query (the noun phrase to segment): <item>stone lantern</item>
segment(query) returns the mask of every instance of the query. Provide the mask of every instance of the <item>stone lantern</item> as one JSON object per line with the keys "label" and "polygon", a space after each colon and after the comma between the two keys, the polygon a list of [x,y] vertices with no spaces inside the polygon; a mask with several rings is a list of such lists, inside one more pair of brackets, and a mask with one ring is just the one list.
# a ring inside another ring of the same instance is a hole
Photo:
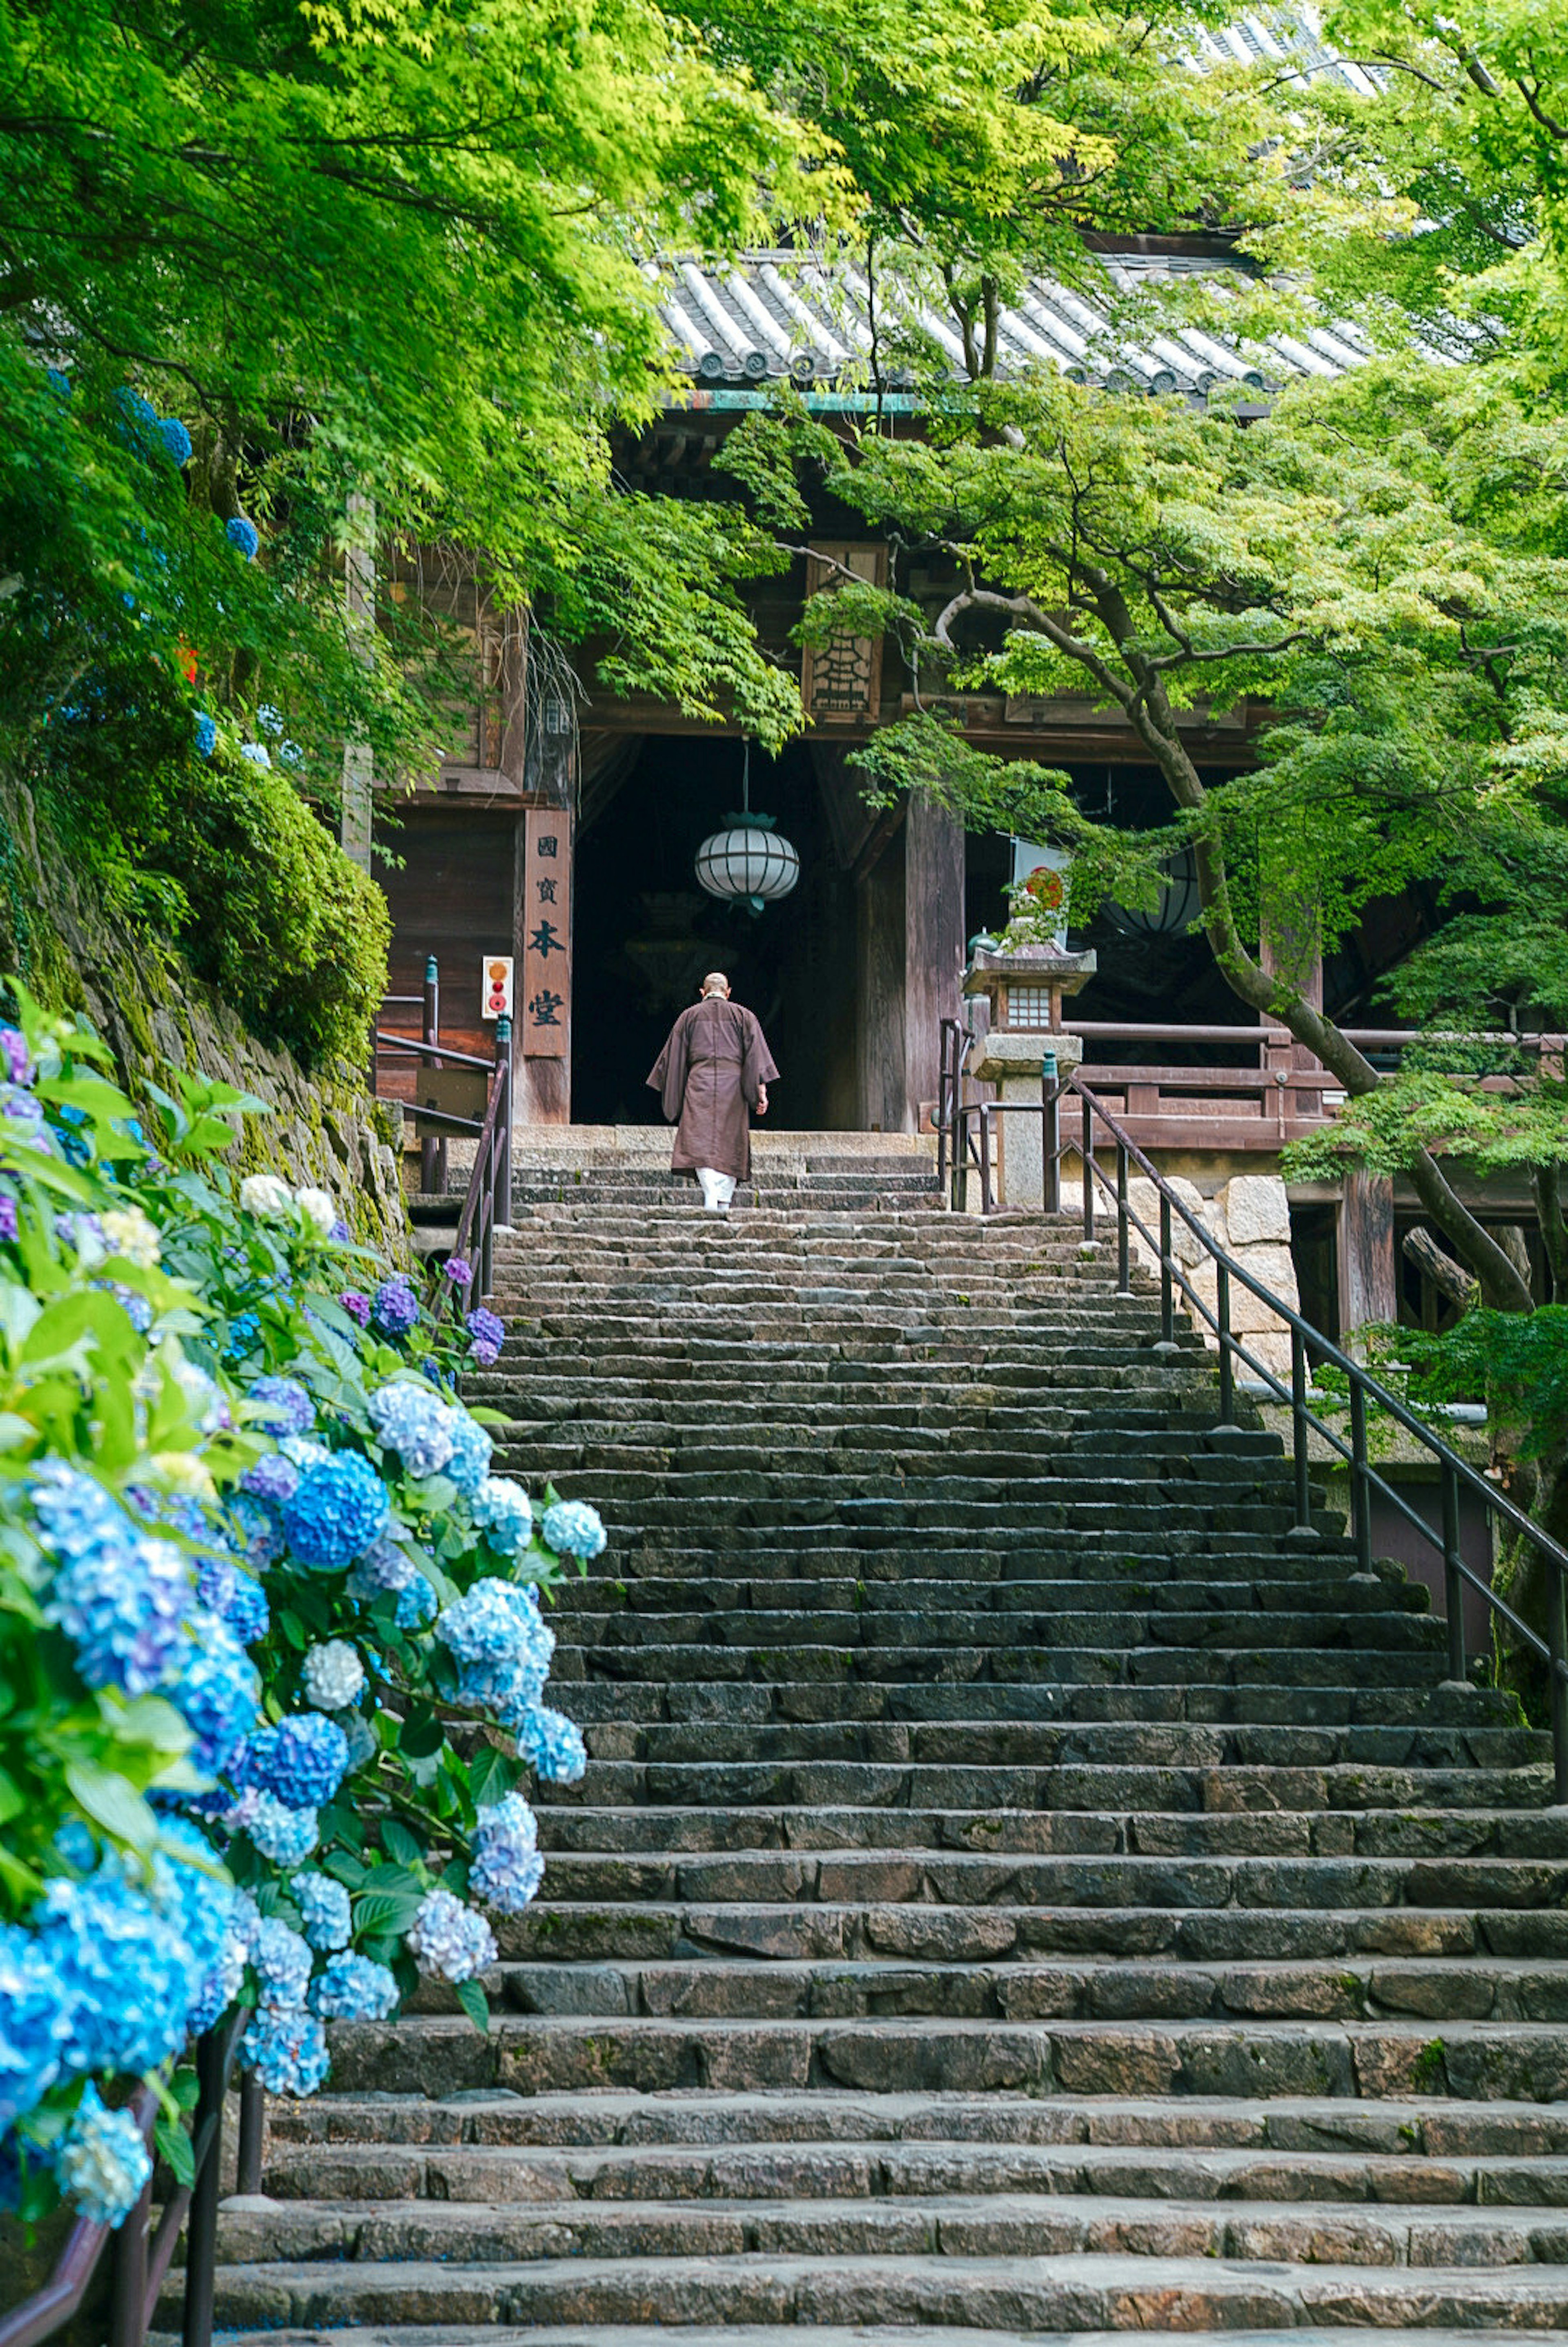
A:
{"label": "stone lantern", "polygon": [[[990,1000],[990,1024],[970,1069],[978,1081],[996,1084],[1000,1101],[1039,1112],[1043,1073],[1049,1059],[1059,1076],[1079,1064],[1083,1055],[1081,1040],[1062,1031],[1062,999],[1079,992],[1096,970],[1095,952],[1069,953],[1041,944],[993,948],[977,942],[964,981],[964,995]],[[993,1121],[997,1141],[993,1192],[1000,1203],[1038,1210],[1043,1195],[1043,1125],[1037,1113],[1008,1113]]]}

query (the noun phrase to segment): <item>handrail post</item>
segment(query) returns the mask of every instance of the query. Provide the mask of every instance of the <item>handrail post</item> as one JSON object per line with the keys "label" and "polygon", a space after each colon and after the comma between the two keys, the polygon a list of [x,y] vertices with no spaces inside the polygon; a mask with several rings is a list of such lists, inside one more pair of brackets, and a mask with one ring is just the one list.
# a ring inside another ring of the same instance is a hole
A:
{"label": "handrail post", "polygon": [[218,2211],[222,2186],[222,2141],[227,2035],[222,2026],[208,2031],[197,2041],[196,2058],[199,2093],[193,2123],[193,2140],[199,2142],[208,2118],[214,2121],[206,2156],[196,2175],[189,2202],[181,2347],[210,2347],[214,2319]]}
{"label": "handrail post", "polygon": [[1234,1363],[1231,1351],[1229,1272],[1227,1263],[1217,1259],[1217,1318],[1219,1345],[1219,1406],[1221,1425],[1228,1427],[1234,1422]]}
{"label": "handrail post", "polygon": [[114,2237],[111,2250],[111,2288],[109,2347],[142,2347],[146,2335],[145,2322],[152,2183],[150,2176],[132,2210],[123,2220]]}
{"label": "handrail post", "polygon": [[991,1171],[991,1123],[992,1103],[983,1102],[980,1106],[980,1163],[982,1213],[983,1218],[990,1215],[993,1210]]}
{"label": "handrail post", "polygon": [[1441,1470],[1441,1518],[1450,1680],[1467,1681],[1467,1655],[1463,1604],[1463,1582],[1461,1570],[1459,1481],[1452,1460],[1444,1458]]}
{"label": "handrail post", "polygon": [[952,1022],[944,1018],[939,1023],[939,1080],[935,1120],[938,1142],[937,1189],[940,1195],[947,1187],[949,1164],[949,1123],[952,1109],[950,1061],[952,1048]]}
{"label": "handrail post", "polygon": [[1118,1270],[1117,1293],[1125,1296],[1130,1295],[1130,1231],[1128,1214],[1128,1161],[1125,1144],[1118,1140],[1116,1146],[1116,1180]]}
{"label": "handrail post", "polygon": [[510,1226],[512,1210],[513,1051],[511,1019],[504,1014],[497,1021],[496,1039],[497,1065],[503,1095],[497,1134],[498,1149],[496,1180],[500,1196],[500,1210],[496,1219]]}
{"label": "handrail post", "polygon": [[1162,1190],[1159,1200],[1160,1218],[1161,1285],[1161,1345],[1166,1347],[1175,1347],[1174,1244],[1170,1198]]}
{"label": "handrail post", "polygon": [[1370,1489],[1368,1462],[1366,1398],[1364,1387],[1359,1378],[1352,1375],[1350,1388],[1352,1529],[1355,1536],[1357,1572],[1369,1574],[1372,1572],[1370,1502]]}
{"label": "handrail post", "polygon": [[255,2072],[248,2068],[240,2072],[236,2192],[242,2197],[259,2194],[261,2185],[265,2103],[264,2090]]}
{"label": "handrail post", "polygon": [[[427,958],[423,986],[422,1039],[427,1046],[434,1046],[439,1038],[439,979],[437,956],[432,954]],[[426,1135],[421,1145],[421,1188],[427,1195],[436,1189],[441,1171],[440,1159],[443,1146],[436,1135]]]}
{"label": "handrail post", "polygon": [[1057,1060],[1054,1051],[1044,1051],[1042,1063],[1042,1209],[1047,1215],[1059,1213],[1061,1201],[1059,1091]]}
{"label": "handrail post", "polygon": [[1299,1327],[1291,1329],[1291,1399],[1296,1530],[1306,1532],[1311,1530],[1310,1464],[1308,1403],[1308,1374],[1305,1339]]}
{"label": "handrail post", "polygon": [[1550,1711],[1555,1800],[1559,1805],[1568,1803],[1568,1593],[1565,1589],[1563,1568],[1554,1557],[1548,1557],[1548,1634],[1551,1698]]}
{"label": "handrail post", "polygon": [[1083,1236],[1085,1246],[1095,1244],[1094,1146],[1093,1107],[1088,1093],[1082,1094],[1082,1142],[1081,1152],[1083,1180]]}

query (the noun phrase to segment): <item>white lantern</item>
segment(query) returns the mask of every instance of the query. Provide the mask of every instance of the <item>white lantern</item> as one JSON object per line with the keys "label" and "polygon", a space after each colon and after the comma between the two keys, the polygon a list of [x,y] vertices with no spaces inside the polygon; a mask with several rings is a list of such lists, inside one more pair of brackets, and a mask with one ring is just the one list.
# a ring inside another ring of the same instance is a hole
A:
{"label": "white lantern", "polygon": [[784,897],[794,889],[799,876],[799,856],[792,844],[776,831],[774,817],[750,813],[748,799],[749,744],[747,744],[743,778],[743,812],[727,816],[726,827],[704,839],[696,853],[695,874],[703,890],[723,900],[747,903],[753,913],[760,914],[766,904]]}

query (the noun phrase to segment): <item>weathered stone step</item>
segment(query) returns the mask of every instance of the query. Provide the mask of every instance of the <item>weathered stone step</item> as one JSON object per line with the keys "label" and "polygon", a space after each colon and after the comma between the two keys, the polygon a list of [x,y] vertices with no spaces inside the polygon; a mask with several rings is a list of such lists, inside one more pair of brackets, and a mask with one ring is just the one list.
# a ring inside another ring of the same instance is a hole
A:
{"label": "weathered stone step", "polygon": [[[581,1646],[562,1637],[555,1653],[554,1676],[562,1683],[585,1678],[668,1682],[724,1677],[770,1685],[779,1676],[786,1656],[793,1676],[826,1682],[842,1680],[1018,1683],[1074,1681],[1238,1685],[1258,1682],[1278,1687],[1339,1685],[1345,1677],[1347,1652],[1356,1653],[1356,1674],[1363,1687],[1434,1686],[1446,1676],[1446,1648],[1424,1637],[1420,1646],[1373,1637],[1340,1639],[1334,1646],[1274,1646],[1247,1639],[1238,1625],[1229,1645],[1186,1647],[1008,1644],[919,1647],[864,1643],[815,1646],[782,1640],[771,1646],[729,1646],[718,1642]],[[1425,1627],[1423,1616],[1402,1616],[1390,1625]]]}
{"label": "weathered stone step", "polygon": [[[808,2092],[728,2093],[697,2089],[651,2096],[611,2088],[591,2096],[488,2088],[441,2095],[383,2092],[359,2098],[335,2088],[309,2101],[269,2106],[269,2143],[431,2145],[556,2147],[759,2147],[779,2144],[951,2146],[980,2152],[1021,2146],[1150,2152],[1189,2149],[1392,2159],[1407,2171],[1439,2172],[1454,2162],[1516,2160],[1527,2173],[1535,2162],[1568,2157],[1568,2102],[1458,2100],[1439,2095],[1379,2104],[1325,2097],[1180,2097],[1035,2096],[999,2090],[981,2096],[911,2090],[869,2094],[823,2087]],[[1527,2184],[1517,2197],[1552,2198]]]}
{"label": "weathered stone step", "polygon": [[[751,2253],[720,2260],[563,2258],[474,2267],[421,2260],[382,2264],[283,2263],[219,2269],[216,2314],[222,2328],[391,2322],[461,2323],[891,2323],[1068,2332],[1147,2330],[1152,2310],[1169,2331],[1322,2325],[1427,2329],[1442,2324],[1539,2331],[1568,2324],[1568,2266],[1481,2271],[1451,2265],[1409,2270],[1126,2256],[838,2258],[830,2253],[787,2258]],[[167,2320],[178,2301],[172,2289],[161,2311]]]}
{"label": "weathered stone step", "polygon": [[1471,1955],[1398,1961],[1344,1958],[1222,1967],[1061,1959],[1020,1963],[896,1959],[743,1960],[696,1950],[684,1961],[647,1963],[504,1963],[492,1976],[508,2010],[539,2015],[768,2020],[912,2017],[965,2020],[1374,2020],[1568,2022],[1568,1963],[1504,1963]]}
{"label": "weathered stone step", "polygon": [[1568,2218],[1559,2207],[1410,2209],[1289,2204],[1266,2200],[1240,2208],[1205,2199],[1140,2200],[1082,2192],[1072,2196],[996,2187],[981,2195],[934,2188],[911,2196],[616,2200],[601,2198],[540,2207],[528,2199],[428,2198],[418,2195],[227,2209],[219,2218],[220,2255],[249,2263],[312,2260],[498,2262],[550,2259],[728,2259],[747,2255],[1047,2260],[1085,2255],[1114,2259],[1207,2259],[1416,2270],[1463,2268],[1472,2271],[1568,2263]]}
{"label": "weathered stone step", "polygon": [[393,2027],[344,2023],[331,2029],[334,2076],[342,2090],[426,2091],[504,2085],[529,2093],[629,2087],[644,2093],[703,2086],[749,2091],[826,2085],[874,2092],[916,2087],[983,2093],[997,2087],[1046,2093],[1390,2097],[1431,2093],[1489,2100],[1515,2096],[1545,2100],[1568,2095],[1568,2026],[1453,2021],[1438,2032],[1427,2022],[1007,2021],[941,2019],[668,2020],[494,2015],[485,2036],[466,2023],[413,2014]]}
{"label": "weathered stone step", "polygon": [[1055,1559],[1017,1559],[1013,1571],[978,1579],[936,1571],[908,1578],[890,1567],[883,1577],[846,1571],[840,1552],[838,1570],[769,1578],[748,1568],[746,1579],[711,1576],[685,1580],[654,1571],[627,1575],[613,1585],[593,1579],[562,1582],[554,1593],[552,1619],[595,1629],[631,1618],[668,1619],[684,1609],[705,1623],[728,1620],[738,1614],[779,1611],[809,1616],[821,1613],[881,1619],[909,1614],[940,1594],[945,1613],[1009,1621],[1075,1611],[1093,1604],[1111,1609],[1131,1626],[1155,1614],[1184,1619],[1191,1614],[1363,1616],[1381,1613],[1422,1614],[1431,1603],[1424,1585],[1378,1577],[1369,1586],[1346,1573],[1343,1562],[1308,1555],[1282,1558],[1279,1581],[1266,1583],[1219,1574],[1207,1560],[1182,1568],[1167,1558],[1160,1580],[1095,1572],[1086,1557],[1074,1560],[1084,1569],[1065,1579]]}
{"label": "weathered stone step", "polygon": [[746,1850],[693,1855],[556,1852],[550,1866],[550,1894],[565,1901],[820,1901],[829,1904],[900,1904],[1170,1908],[1313,1908],[1322,1911],[1446,1906],[1555,1910],[1568,1902],[1568,1861],[1483,1857],[1331,1857],[1230,1859],[1084,1853],[1064,1856],[896,1848],[813,1852]]}
{"label": "weathered stone step", "polygon": [[[1262,1797],[1219,1813],[1202,1810],[1203,1782],[1181,1781],[1181,1807],[1105,1809],[1111,1787],[1057,1780],[1050,1806],[1015,1805],[1002,1795],[993,1806],[966,1809],[796,1807],[678,1806],[609,1809],[553,1804],[540,1807],[540,1847],[555,1852],[697,1853],[748,1849],[960,1848],[998,1853],[1135,1852],[1164,1856],[1491,1856],[1533,1860],[1563,1856],[1562,1824],[1536,1810],[1371,1811],[1278,1808]],[[965,1788],[976,1801],[990,1789],[982,1780]],[[1255,1796],[1275,1788],[1252,1787]]]}
{"label": "weathered stone step", "polygon": [[710,1641],[722,1647],[890,1647],[914,1655],[946,1645],[959,1668],[972,1648],[1025,1645],[1044,1655],[1119,1646],[1135,1672],[1146,1647],[1168,1645],[1190,1654],[1237,1650],[1353,1650],[1357,1653],[1421,1654],[1447,1647],[1444,1624],[1416,1607],[1402,1606],[1380,1584],[1363,1604],[1214,1608],[1144,1607],[1133,1601],[1105,1611],[1085,1611],[1081,1588],[1071,1609],[998,1608],[960,1611],[941,1606],[823,1608],[735,1606],[668,1613],[628,1605],[563,1612],[556,1625],[561,1643],[587,1644],[600,1660],[620,1648],[682,1648]]}
{"label": "weathered stone step", "polygon": [[499,1919],[495,1932],[504,1959],[591,1963],[621,1960],[676,1960],[703,1950],[718,1956],[749,1953],[778,1962],[891,1955],[927,1961],[981,1961],[1014,1952],[1041,1961],[1095,1957],[1128,1963],[1238,1963],[1338,1959],[1492,1955],[1532,1963],[1568,1958],[1568,1916],[1477,1906],[1369,1909],[1055,1909],[1014,1905],[1004,1900],[977,1907],[918,1903],[605,1901],[587,1898],[573,1903],[555,1899],[516,1919]]}
{"label": "weathered stone step", "polygon": [[[445,2321],[441,2328],[441,2347],[668,2347],[668,2331],[660,2325],[620,2324],[612,2333],[594,2325],[531,2325],[524,2330],[497,2324],[482,2327]],[[1329,2347],[1344,2335],[1313,2319],[1305,2325],[1279,2331],[1253,2327],[1219,2332],[1196,2329],[1184,2334],[1192,2347]],[[728,2323],[722,2327],[682,2325],[682,2347],[802,2347],[801,2326]],[[853,2328],[813,2322],[809,2328],[810,2347],[910,2347],[908,2327],[857,2323]],[[1037,2347],[1038,2333],[922,2324],[919,2335],[923,2347]],[[333,2333],[334,2347],[433,2347],[428,2328],[383,2325],[339,2327]],[[1461,2330],[1428,2327],[1421,2332],[1424,2347],[1510,2347],[1522,2334],[1481,2325]],[[225,2347],[321,2347],[320,2333],[284,2327],[261,2332],[234,2332],[226,2335]],[[1403,2347],[1406,2332],[1357,2326],[1357,2347]],[[1064,2338],[1064,2347],[1105,2347],[1114,2333],[1079,2332]],[[1536,2327],[1527,2335],[1543,2347],[1564,2347],[1568,2333]],[[148,2347],[178,2347],[177,2334],[151,2332]]]}
{"label": "weathered stone step", "polygon": [[910,1759],[983,1765],[1049,1766],[1060,1761],[1196,1765],[1337,1766],[1512,1768],[1545,1760],[1545,1732],[1521,1727],[1306,1727],[1276,1724],[1165,1727],[1160,1732],[1115,1720],[1064,1724],[1024,1719],[912,1722],[900,1718],[784,1722],[735,1727],[708,1721],[638,1723],[634,1716],[623,1727],[608,1721],[589,1730],[589,1750],[605,1759],[659,1762],[895,1761]]}
{"label": "weathered stone step", "polygon": [[[1513,1697],[1501,1690],[1441,1681],[1436,1688],[1220,1686],[1210,1684],[918,1684],[884,1681],[826,1684],[779,1679],[766,1686],[730,1680],[575,1682],[571,1701],[579,1720],[632,1728],[704,1722],[718,1729],[785,1723],[832,1727],[850,1734],[876,1729],[864,1750],[798,1754],[799,1759],[942,1762],[977,1766],[1052,1764],[1059,1756],[1056,1746],[1019,1744],[1003,1751],[991,1730],[1033,1725],[1185,1725],[1206,1727],[1370,1727],[1393,1739],[1382,1757],[1386,1765],[1422,1769],[1480,1765],[1480,1747],[1444,1757],[1438,1731],[1502,1730],[1524,1740],[1507,1747],[1497,1765],[1509,1768],[1544,1758],[1544,1732],[1522,1728]],[[1326,1746],[1243,1751],[1210,1742],[1186,1750],[1093,1746],[1074,1741],[1068,1757],[1094,1764],[1121,1760],[1329,1766],[1337,1756]],[[650,1756],[775,1763],[788,1754],[759,1745],[754,1750]],[[921,1730],[938,1727],[952,1730],[938,1748]]]}
{"label": "weathered stone step", "polygon": [[261,2182],[274,2200],[403,2200],[557,2205],[585,2201],[842,2200],[995,2191],[1119,2196],[1129,2209],[1153,2201],[1223,2204],[1288,2201],[1394,2209],[1562,2210],[1568,2206],[1568,2156],[1432,2158],[1350,2149],[1173,2147],[1122,2143],[1098,2146],[943,2141],[892,2144],[779,2139],[719,2147],[640,2143],[621,2147],[555,2149],[478,2140],[407,2142],[376,2139],[377,2107],[365,2105],[363,2140],[271,2140]]}

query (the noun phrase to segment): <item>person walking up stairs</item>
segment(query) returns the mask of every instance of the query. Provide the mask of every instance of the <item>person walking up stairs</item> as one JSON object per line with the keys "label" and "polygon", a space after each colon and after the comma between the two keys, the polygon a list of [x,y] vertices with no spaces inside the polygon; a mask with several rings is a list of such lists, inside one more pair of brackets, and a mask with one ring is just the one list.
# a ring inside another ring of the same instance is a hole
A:
{"label": "person walking up stairs", "polygon": [[1365,1576],[1329,1512],[1296,1535],[1288,1466],[1270,1434],[1219,1425],[1213,1364],[1184,1322],[1167,1352],[1149,1284],[1129,1297],[1063,1219],[952,1216],[910,1156],[835,1162],[830,1135],[724,1232],[650,1181],[521,1179],[496,1279],[514,1339],[474,1398],[506,1410],[505,1468],[595,1502],[611,1528],[609,1553],[559,1599],[554,1681],[589,1741],[587,1777],[540,1807],[547,1870],[539,1902],[501,1931],[487,2036],[452,2011],[334,2031],[331,2091],[271,2111],[263,2198],[225,2209],[218,2320],[233,2332],[417,2342],[525,2333],[535,2347],[639,2347],[679,2326],[698,2342],[1070,2333],[1547,2335],[1568,2331],[1568,1855],[1540,1737],[1486,1686],[1446,1684],[1443,1631],[1395,1565]]}

